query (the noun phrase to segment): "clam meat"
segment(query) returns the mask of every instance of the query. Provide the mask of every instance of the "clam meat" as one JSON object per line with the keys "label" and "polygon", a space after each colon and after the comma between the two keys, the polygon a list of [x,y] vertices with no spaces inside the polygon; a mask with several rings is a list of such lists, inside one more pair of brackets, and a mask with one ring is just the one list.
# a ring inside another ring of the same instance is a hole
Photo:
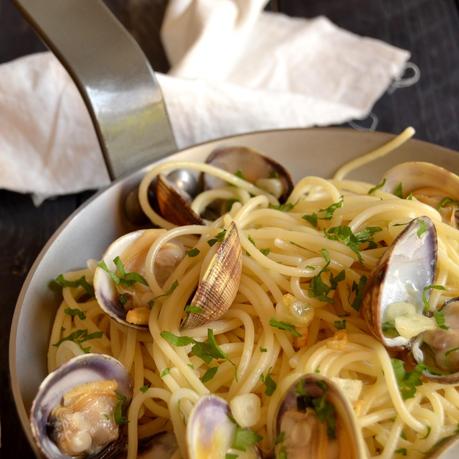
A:
{"label": "clam meat", "polygon": [[418,217],[411,221],[386,251],[371,275],[362,306],[362,313],[372,333],[388,348],[397,348],[410,347],[412,340],[421,333],[430,329],[436,329],[435,321],[429,316],[430,312],[424,310],[430,293],[429,288],[434,282],[437,259],[437,239],[435,227],[431,220],[427,217]]}
{"label": "clam meat", "polygon": [[275,418],[275,458],[301,459],[306,458],[316,459],[320,458],[333,459],[343,458],[356,459],[365,457],[363,440],[350,404],[339,388],[329,379],[316,374],[309,374],[300,377],[287,391],[278,408]]}
{"label": "clam meat", "polygon": [[126,407],[131,397],[131,387],[128,373],[121,363],[109,356],[97,354],[85,354],[72,359],[47,376],[41,385],[32,405],[30,418],[32,434],[41,450],[48,459],[79,458],[107,458],[116,457],[124,447],[122,424],[126,422],[124,416]]}

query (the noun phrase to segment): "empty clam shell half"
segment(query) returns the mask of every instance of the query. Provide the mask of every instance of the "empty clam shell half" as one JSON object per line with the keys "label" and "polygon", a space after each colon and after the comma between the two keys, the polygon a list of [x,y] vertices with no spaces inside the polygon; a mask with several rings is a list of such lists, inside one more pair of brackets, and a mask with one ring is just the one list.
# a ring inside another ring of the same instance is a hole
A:
{"label": "empty clam shell half", "polygon": [[226,232],[223,241],[210,261],[208,266],[203,276],[198,285],[197,290],[190,304],[200,309],[200,313],[190,313],[184,321],[183,328],[192,328],[200,326],[210,321],[219,319],[231,306],[237,294],[240,282],[242,271],[242,250],[236,225],[232,223]]}
{"label": "empty clam shell half", "polygon": [[[120,451],[118,441],[121,437],[113,414],[113,403],[117,403],[117,397],[121,397],[126,403],[130,400],[132,392],[128,373],[121,363],[109,356],[97,354],[85,354],[72,359],[47,376],[40,386],[31,408],[30,419],[32,434],[37,444],[45,456],[50,459],[67,459],[74,456],[85,457],[90,454],[94,457],[115,457]],[[89,445],[91,453],[68,454],[63,446],[79,449]],[[68,399],[72,397],[79,400],[72,405]],[[115,388],[115,394],[106,385]],[[57,415],[56,408],[61,410]],[[109,442],[104,444],[104,440]]]}
{"label": "empty clam shell half", "polygon": [[403,314],[404,308],[413,309],[411,316],[423,316],[423,294],[427,296],[426,287],[432,284],[435,276],[437,257],[437,239],[435,227],[431,220],[427,217],[418,217],[410,222],[406,229],[401,233],[387,250],[376,267],[371,276],[362,306],[362,313],[372,333],[387,347],[408,347],[417,333],[412,336],[406,335],[388,336],[384,329],[386,324],[391,322],[398,313]]}
{"label": "empty clam shell half", "polygon": [[[282,202],[286,200],[290,194],[293,188],[293,183],[290,175],[284,167],[275,161],[259,153],[252,149],[245,147],[233,146],[235,147],[224,147],[214,150],[207,159],[206,163],[224,170],[231,173],[241,173],[244,178],[274,195]],[[208,174],[203,174],[204,189],[218,188],[226,185],[222,180]]]}
{"label": "empty clam shell half", "polygon": [[296,380],[287,391],[278,408],[275,418],[275,436],[276,440],[275,453],[276,458],[287,457],[291,459],[301,459],[306,457],[313,459],[323,458],[335,459],[340,458],[359,459],[365,457],[363,439],[350,404],[339,388],[328,378],[315,374],[306,374]]}

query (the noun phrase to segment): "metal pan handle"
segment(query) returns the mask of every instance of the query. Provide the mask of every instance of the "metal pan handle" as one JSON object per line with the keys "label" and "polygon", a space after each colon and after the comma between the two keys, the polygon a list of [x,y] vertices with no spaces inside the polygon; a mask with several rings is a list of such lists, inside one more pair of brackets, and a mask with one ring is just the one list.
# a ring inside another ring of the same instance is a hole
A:
{"label": "metal pan handle", "polygon": [[20,11],[69,72],[84,100],[93,122],[110,177],[114,179],[175,151],[176,145],[160,89],[153,71],[141,49],[101,0],[13,0]]}

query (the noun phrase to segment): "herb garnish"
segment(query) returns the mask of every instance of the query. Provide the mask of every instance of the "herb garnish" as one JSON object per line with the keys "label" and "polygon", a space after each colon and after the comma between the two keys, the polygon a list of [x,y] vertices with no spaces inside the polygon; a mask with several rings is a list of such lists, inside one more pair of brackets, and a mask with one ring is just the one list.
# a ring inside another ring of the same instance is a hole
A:
{"label": "herb garnish", "polygon": [[152,299],[148,302],[149,307],[152,308],[154,305],[155,301],[161,298],[169,296],[174,292],[177,287],[178,287],[179,283],[176,279],[171,285],[167,291],[163,294],[157,296]]}
{"label": "herb garnish", "polygon": [[396,187],[393,192],[394,195],[402,199],[403,199],[403,194],[402,183],[400,182]]}
{"label": "herb garnish", "polygon": [[84,289],[86,294],[90,296],[94,296],[94,290],[91,284],[89,284],[84,275],[78,279],[73,281],[65,279],[63,274],[60,274],[53,280],[49,284],[49,288],[54,291],[60,291],[64,287],[74,287],[72,288],[81,287]]}
{"label": "herb garnish", "polygon": [[263,347],[261,347],[259,348],[260,352],[267,352],[267,348]]}
{"label": "herb garnish", "polygon": [[118,256],[112,260],[116,267],[116,271],[114,272],[110,271],[106,264],[103,260],[98,263],[98,267],[102,268],[110,277],[115,284],[130,287],[136,283],[139,283],[147,286],[148,284],[144,277],[138,273],[134,272],[126,272],[125,268],[119,256]]}
{"label": "herb garnish", "polygon": [[117,425],[121,425],[125,424],[129,421],[128,420],[123,414],[123,408],[126,401],[126,397],[120,393],[116,393],[117,399],[118,400],[114,410],[114,418],[115,422]]}
{"label": "herb garnish", "polygon": [[146,384],[142,386],[141,386],[139,390],[143,393],[146,393],[150,387],[151,386]]}
{"label": "herb garnish", "polygon": [[191,304],[186,306],[185,307],[185,312],[189,313],[200,314],[204,312],[203,308]]}
{"label": "herb garnish", "polygon": [[270,205],[270,208],[284,212],[288,212],[292,210],[295,207],[296,203],[293,203],[287,202],[282,204],[276,205]]}
{"label": "herb garnish", "polygon": [[353,301],[351,304],[352,308],[358,311],[360,310],[364,295],[366,285],[368,280],[366,276],[362,275],[359,280],[358,285],[354,280],[351,289],[352,292],[355,292],[355,296]]}
{"label": "herb garnish", "polygon": [[224,229],[218,233],[215,238],[209,239],[207,242],[210,247],[212,247],[215,243],[220,242],[222,242],[224,238],[226,233],[226,229]]}
{"label": "herb garnish", "polygon": [[205,383],[211,380],[215,375],[217,373],[218,367],[210,367],[204,374],[201,378],[200,377],[201,382]]}
{"label": "herb garnish", "polygon": [[245,451],[249,448],[253,446],[257,443],[262,440],[262,437],[255,432],[248,428],[242,428],[236,424],[236,428],[232,445],[232,449],[233,448],[240,451]]}
{"label": "herb garnish", "polygon": [[270,326],[281,330],[287,331],[293,335],[295,337],[302,337],[301,333],[299,333],[294,325],[287,322],[279,321],[274,318],[271,318],[269,322]]}
{"label": "herb garnish", "polygon": [[426,368],[424,364],[417,364],[413,371],[409,372],[405,370],[403,361],[398,359],[392,358],[391,360],[394,372],[399,388],[401,395],[404,400],[414,397],[416,392],[416,387],[423,384],[422,383],[421,377],[423,372]]}
{"label": "herb garnish", "polygon": [[89,353],[91,348],[89,347],[83,347],[82,344],[87,341],[94,339],[100,338],[103,336],[103,332],[101,331],[90,333],[89,334],[87,329],[78,329],[69,335],[60,339],[59,341],[53,344],[53,346],[58,347],[62,342],[66,341],[70,341],[74,342],[79,345],[83,352]]}
{"label": "herb garnish", "polygon": [[265,386],[265,395],[270,396],[273,394],[277,387],[277,384],[272,378],[270,370],[269,369],[266,375],[261,374],[260,379],[263,383]]}
{"label": "herb garnish", "polygon": [[165,370],[164,368],[160,374],[160,377],[163,378],[168,375],[169,375],[170,372],[170,368],[165,368]]}
{"label": "herb garnish", "polygon": [[446,289],[444,286],[435,284],[434,284],[424,287],[422,294],[422,299],[424,307],[424,311],[425,313],[430,311],[430,305],[428,297],[427,299],[427,294],[430,290],[434,289],[437,290],[441,290],[445,291]]}
{"label": "herb garnish", "polygon": [[303,215],[303,219],[309,222],[312,226],[317,227],[318,219],[327,220],[331,220],[335,211],[343,206],[343,196],[340,200],[332,204],[326,208],[320,209],[317,213],[307,214]]}
{"label": "herb garnish", "polygon": [[459,206],[459,201],[451,198],[449,197],[444,197],[440,202],[437,208],[440,209],[451,205],[455,206]]}
{"label": "herb garnish", "polygon": [[188,250],[186,251],[186,255],[190,257],[195,257],[200,254],[200,250],[195,247]]}
{"label": "herb garnish", "polygon": [[384,186],[386,182],[386,178],[382,178],[384,179],[375,186],[368,191],[368,195],[372,195],[375,192],[380,189]]}
{"label": "herb garnish", "polygon": [[399,454],[405,456],[407,455],[407,449],[405,448],[400,448],[396,450],[395,449],[395,454]]}
{"label": "herb garnish", "polygon": [[73,308],[67,307],[64,311],[65,314],[70,316],[73,317],[77,316],[80,320],[84,320],[86,318],[86,314],[81,310],[77,308]]}
{"label": "herb garnish", "polygon": [[340,320],[334,321],[334,325],[337,330],[341,330],[346,328],[346,320],[344,319],[342,320]]}
{"label": "herb garnish", "polygon": [[418,238],[421,238],[423,234],[424,234],[428,231],[427,223],[423,220],[422,219],[418,221],[418,225],[417,234]]}
{"label": "herb garnish", "polygon": [[435,311],[434,314],[434,318],[437,325],[440,329],[448,330],[446,329],[448,329],[448,325],[447,327],[445,321],[445,316],[443,311]]}

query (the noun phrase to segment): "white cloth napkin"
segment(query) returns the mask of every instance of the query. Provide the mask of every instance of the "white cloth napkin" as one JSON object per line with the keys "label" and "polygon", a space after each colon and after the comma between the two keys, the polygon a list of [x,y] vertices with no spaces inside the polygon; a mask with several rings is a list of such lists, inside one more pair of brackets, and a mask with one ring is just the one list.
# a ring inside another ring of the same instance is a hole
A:
{"label": "white cloth napkin", "polygon": [[[334,124],[367,116],[374,103],[403,71],[409,53],[374,39],[363,38],[338,28],[323,16],[310,20],[290,18],[280,14],[261,12],[267,0],[170,0],[163,25],[162,39],[172,67],[169,75],[158,75],[179,148],[203,141],[228,135],[264,129]],[[79,94],[65,71],[50,53],[41,53],[16,60],[0,66],[0,187],[34,194],[43,197],[102,187],[109,182],[92,125]]]}

